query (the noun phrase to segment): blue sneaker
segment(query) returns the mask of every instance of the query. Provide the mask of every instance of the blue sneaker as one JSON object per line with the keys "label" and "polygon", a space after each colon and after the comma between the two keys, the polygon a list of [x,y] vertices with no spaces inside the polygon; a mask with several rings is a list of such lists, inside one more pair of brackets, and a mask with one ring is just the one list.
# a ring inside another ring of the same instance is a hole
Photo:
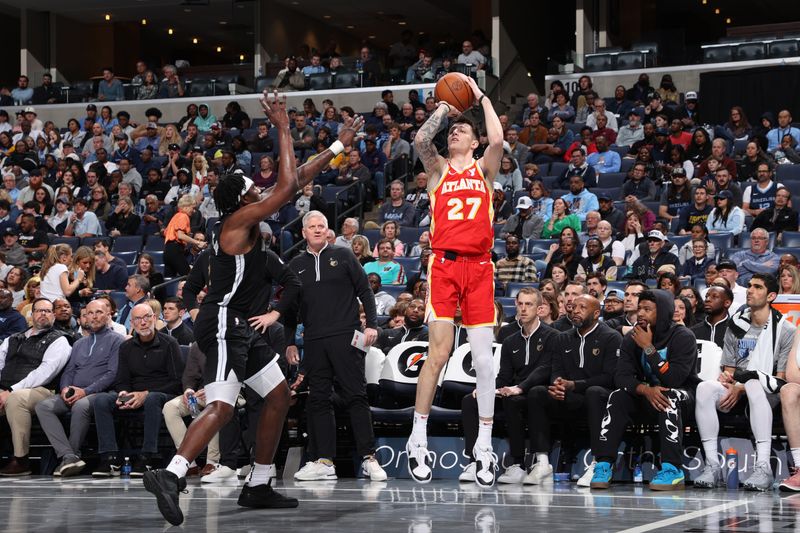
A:
{"label": "blue sneaker", "polygon": [[649,485],[651,490],[666,491],[677,490],[684,489],[684,484],[685,478],[682,469],[677,468],[673,465],[665,462],[652,480],[651,480]]}
{"label": "blue sneaker", "polygon": [[609,462],[597,462],[594,468],[594,474],[590,484],[590,488],[595,489],[608,489],[613,475],[612,466]]}

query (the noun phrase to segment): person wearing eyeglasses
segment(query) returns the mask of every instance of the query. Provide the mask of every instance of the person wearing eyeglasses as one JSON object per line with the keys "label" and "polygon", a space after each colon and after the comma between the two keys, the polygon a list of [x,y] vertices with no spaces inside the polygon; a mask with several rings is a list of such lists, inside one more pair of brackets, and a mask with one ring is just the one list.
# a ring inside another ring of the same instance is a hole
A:
{"label": "person wearing eyeglasses", "polygon": [[134,306],[130,313],[130,322],[133,328],[133,336],[120,345],[115,390],[97,395],[94,404],[94,412],[98,438],[98,452],[101,457],[100,463],[92,472],[93,477],[106,478],[118,475],[123,458],[119,456],[115,428],[115,417],[120,412],[141,412],[144,419],[144,436],[142,446],[132,465],[131,477],[141,477],[152,465],[152,457],[158,453],[158,437],[162,422],[163,405],[182,393],[181,379],[184,367],[177,340],[155,329],[156,316],[148,303],[141,303]]}
{"label": "person wearing eyeglasses", "polygon": [[0,415],[5,416],[10,427],[14,456],[0,471],[0,477],[31,475],[31,470],[28,456],[31,431],[31,414],[38,403],[52,396],[55,388],[58,384],[58,375],[67,363],[71,352],[70,346],[62,332],[53,329],[54,318],[53,305],[48,299],[36,298],[32,305],[32,328],[10,336],[0,344]]}

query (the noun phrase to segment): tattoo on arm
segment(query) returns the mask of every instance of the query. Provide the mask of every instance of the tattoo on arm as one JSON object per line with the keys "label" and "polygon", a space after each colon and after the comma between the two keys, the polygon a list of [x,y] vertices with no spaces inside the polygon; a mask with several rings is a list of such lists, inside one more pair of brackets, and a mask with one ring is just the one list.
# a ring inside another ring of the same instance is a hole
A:
{"label": "tattoo on arm", "polygon": [[426,172],[430,173],[436,171],[439,165],[438,158],[439,154],[432,140],[438,132],[442,125],[443,120],[446,115],[446,111],[441,106],[425,123],[416,134],[415,139],[415,144],[418,156],[421,159]]}

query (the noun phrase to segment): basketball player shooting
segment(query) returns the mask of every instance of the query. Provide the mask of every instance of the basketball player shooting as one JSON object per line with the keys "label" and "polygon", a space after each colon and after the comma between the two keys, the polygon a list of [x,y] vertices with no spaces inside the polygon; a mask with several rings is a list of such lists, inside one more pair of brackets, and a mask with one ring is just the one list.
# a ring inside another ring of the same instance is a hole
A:
{"label": "basketball player shooting", "polygon": [[175,525],[183,523],[183,514],[179,506],[179,494],[186,486],[185,476],[189,466],[214,436],[232,417],[240,389],[245,384],[266,400],[258,422],[254,467],[237,501],[240,506],[255,508],[297,508],[298,500],[283,496],[271,488],[271,478],[275,477],[274,458],[290,399],[288,386],[277,362],[277,356],[259,334],[279,319],[280,312],[275,310],[250,318],[252,299],[265,282],[267,257],[258,224],[285,205],[299,189],[312,180],[347,145],[351,144],[363,121],[357,116],[339,131],[339,139],[310,163],[297,168],[285,105],[276,92],[270,102],[265,91],[261,104],[269,120],[278,131],[280,160],[277,184],[262,200],[250,178],[234,174],[224,176],[215,191],[215,202],[221,216],[213,231],[211,255],[209,259],[208,293],[201,306],[195,322],[196,339],[200,348],[207,356],[204,374],[206,407],[190,426],[180,447],[167,468],[145,472],[144,487],[156,496],[159,509],[166,520]]}
{"label": "basketball player shooting", "polygon": [[412,478],[421,483],[428,483],[432,477],[432,456],[427,447],[427,421],[441,371],[448,358],[454,342],[454,316],[459,305],[462,313],[462,323],[468,330],[468,337],[477,378],[476,390],[480,421],[479,433],[474,452],[476,463],[476,482],[484,487],[494,485],[495,468],[491,440],[495,398],[495,378],[493,360],[493,327],[496,321],[494,302],[494,267],[490,257],[494,237],[492,196],[494,178],[499,169],[503,150],[503,134],[500,121],[490,101],[481,91],[473,79],[462,76],[472,93],[472,102],[483,110],[489,144],[481,158],[475,162],[473,151],[479,147],[477,128],[465,118],[457,118],[450,126],[447,138],[449,160],[440,156],[432,141],[446,117],[456,117],[460,114],[454,105],[441,100],[437,108],[415,136],[415,148],[430,179],[428,185],[431,215],[430,234],[432,252],[429,262],[429,299],[426,311],[429,334],[428,356],[418,380],[412,433],[406,445],[409,472]]}

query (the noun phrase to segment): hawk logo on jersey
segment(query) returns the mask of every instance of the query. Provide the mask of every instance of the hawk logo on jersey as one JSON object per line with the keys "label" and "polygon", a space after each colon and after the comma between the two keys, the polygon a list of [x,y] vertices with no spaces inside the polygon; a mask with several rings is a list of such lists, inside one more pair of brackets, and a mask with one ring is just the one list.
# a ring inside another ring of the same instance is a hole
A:
{"label": "hawk logo on jersey", "polygon": [[336,259],[332,258],[329,261],[329,263],[331,267],[335,267],[338,265],[338,261]]}

